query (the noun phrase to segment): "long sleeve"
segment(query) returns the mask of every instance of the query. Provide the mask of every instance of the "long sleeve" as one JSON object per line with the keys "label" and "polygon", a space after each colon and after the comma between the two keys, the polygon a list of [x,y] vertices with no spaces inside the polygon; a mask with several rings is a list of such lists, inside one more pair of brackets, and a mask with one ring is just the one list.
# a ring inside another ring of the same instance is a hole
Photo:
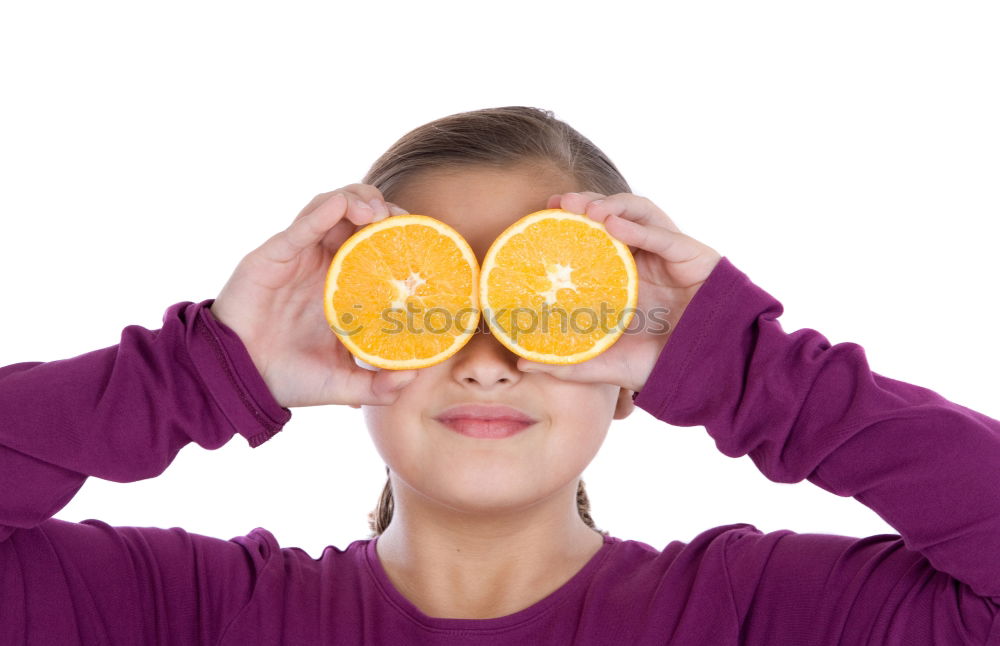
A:
{"label": "long sleeve", "polygon": [[184,446],[193,442],[207,449],[217,449],[239,432],[253,448],[270,438],[290,419],[290,412],[274,401],[238,336],[211,316],[209,301],[173,304],[165,313],[161,330],[126,326],[117,345],[62,360],[16,364],[0,368],[0,643],[200,643],[217,638],[226,617],[232,617],[251,595],[255,565],[262,555],[240,543],[197,535],[180,529],[113,527],[94,519],[75,524],[51,517],[74,496],[89,476],[123,483],[159,476]]}
{"label": "long sleeve", "polygon": [[781,530],[764,534],[755,528],[735,533],[725,549],[734,607],[745,644],[1000,644],[1000,422],[948,400],[930,390],[871,372],[862,347],[853,343],[832,344],[812,328],[786,333],[778,321],[783,306],[724,257],[699,289],[673,333],[634,403],[660,420],[676,426],[704,426],[722,453],[733,458],[747,455],[768,479],[786,484],[806,480],[838,496],[851,496],[869,507],[900,533],[862,538]]}

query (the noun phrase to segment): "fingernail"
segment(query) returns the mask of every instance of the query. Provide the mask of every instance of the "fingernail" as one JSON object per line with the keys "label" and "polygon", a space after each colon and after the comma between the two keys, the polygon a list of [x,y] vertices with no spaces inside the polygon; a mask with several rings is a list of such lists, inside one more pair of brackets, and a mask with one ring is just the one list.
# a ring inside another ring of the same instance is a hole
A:
{"label": "fingernail", "polygon": [[374,198],[368,202],[372,207],[376,215],[376,219],[383,219],[389,216],[389,211],[385,204],[379,200]]}
{"label": "fingernail", "polygon": [[365,212],[367,211],[374,212],[370,204],[368,204],[360,200],[356,200],[356,206],[360,211]]}
{"label": "fingernail", "polygon": [[409,212],[402,208],[394,204],[388,204],[391,215],[405,215],[409,213]]}

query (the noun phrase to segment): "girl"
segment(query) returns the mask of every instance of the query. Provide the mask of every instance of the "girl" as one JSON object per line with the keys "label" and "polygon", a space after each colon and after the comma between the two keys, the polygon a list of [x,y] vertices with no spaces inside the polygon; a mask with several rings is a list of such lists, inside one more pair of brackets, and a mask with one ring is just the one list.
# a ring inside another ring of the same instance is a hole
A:
{"label": "girl", "polygon": [[[409,132],[377,161],[362,182],[316,196],[287,228],[246,256],[216,299],[171,305],[159,330],[125,327],[118,345],[57,362],[16,364],[0,369],[0,572],[0,644],[233,644],[1000,644],[1000,423],[927,390],[873,373],[857,344],[831,345],[814,329],[787,334],[780,327],[781,304],[713,249],[685,235],[653,202],[633,195],[616,168],[591,142],[544,110],[510,107],[452,115]],[[595,359],[572,366],[538,365],[515,356],[484,330],[447,361],[418,371],[384,371],[357,363],[326,326],[319,295],[332,254],[349,235],[370,222],[404,212],[433,215],[459,230],[481,259],[492,240],[510,223],[531,211],[557,207],[588,215],[633,249],[640,273],[640,311],[666,307],[674,316],[668,329],[639,329]],[[326,404],[359,407],[389,475],[368,539],[326,549],[319,559],[279,544],[264,528],[228,541],[172,529],[113,527],[95,519],[72,523],[51,518],[91,475],[124,483],[160,475],[184,444],[217,449],[238,433],[256,448],[288,424],[291,408]],[[624,419],[637,406],[673,426],[704,426],[724,455],[750,456],[765,476],[780,483],[807,480],[839,496],[856,496],[900,532],[866,538],[760,530],[742,523],[708,529],[686,544],[673,541],[662,550],[596,530],[580,475],[600,447],[612,419]],[[454,432],[443,421],[459,406],[512,407],[533,422],[505,439],[477,439]]]}

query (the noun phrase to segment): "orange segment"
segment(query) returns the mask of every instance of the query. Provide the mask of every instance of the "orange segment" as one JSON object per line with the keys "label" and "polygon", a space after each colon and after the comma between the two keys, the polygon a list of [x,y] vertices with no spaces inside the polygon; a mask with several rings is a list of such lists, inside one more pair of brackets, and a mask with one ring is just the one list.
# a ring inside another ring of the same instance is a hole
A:
{"label": "orange segment", "polygon": [[362,228],[344,242],[333,257],[325,282],[324,309],[328,324],[351,353],[366,363],[386,369],[409,369],[426,367],[443,361],[457,352],[477,330],[479,320],[478,285],[479,267],[474,252],[462,236],[450,226],[430,216],[409,214],[390,217]]}
{"label": "orange segment", "polygon": [[578,363],[594,357],[607,349],[622,335],[634,316],[638,292],[638,277],[634,259],[627,246],[609,234],[603,225],[585,216],[558,209],[547,209],[527,215],[510,226],[494,241],[484,257],[479,283],[480,301],[487,324],[496,338],[513,352],[534,361],[557,364]]}

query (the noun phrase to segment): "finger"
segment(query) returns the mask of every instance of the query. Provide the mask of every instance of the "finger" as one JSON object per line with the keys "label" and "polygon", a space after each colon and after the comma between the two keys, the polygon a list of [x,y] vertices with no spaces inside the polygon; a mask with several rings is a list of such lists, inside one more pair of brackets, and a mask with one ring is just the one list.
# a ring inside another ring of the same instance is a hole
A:
{"label": "finger", "polygon": [[[600,199],[606,197],[600,194],[591,192],[586,193],[566,194],[556,194],[549,197],[546,208],[561,208],[562,200],[564,195],[569,195],[567,204],[573,208],[563,210],[568,210],[582,214],[586,213],[587,205],[594,200]],[[629,251],[634,254],[638,250],[635,246],[629,245]],[[571,195],[578,195],[582,196],[583,200],[577,200]],[[583,206],[579,206],[582,202]]]}
{"label": "finger", "polygon": [[606,197],[602,194],[594,192],[570,192],[560,195],[556,206],[549,208],[558,208],[579,214],[584,214],[588,204],[592,201]]}
{"label": "finger", "polygon": [[611,373],[605,356],[602,354],[585,361],[574,364],[549,364],[531,361],[523,358],[518,359],[517,368],[527,373],[543,373],[565,381],[573,381],[585,383],[615,383],[616,379]]}
{"label": "finger", "polygon": [[371,208],[375,214],[374,222],[380,220],[391,215],[401,214],[394,213],[380,191],[376,187],[367,184],[355,183],[333,191],[322,193],[313,198],[311,202],[302,209],[295,219],[297,220],[308,215],[327,199],[338,193],[348,194],[354,206],[350,211],[365,212],[367,208]]}
{"label": "finger", "polygon": [[340,221],[331,229],[326,234],[319,244],[333,255],[354,233],[365,227],[354,224],[345,218]]}
{"label": "finger", "polygon": [[333,195],[333,191],[327,192],[316,195],[299,213],[295,218],[295,221],[307,215],[313,211],[328,198]]}
{"label": "finger", "polygon": [[[357,229],[373,222],[378,222],[394,215],[401,215],[409,213],[397,205],[385,202],[378,198],[374,198],[366,202],[362,202],[359,198],[356,210],[359,215],[357,222]],[[367,215],[368,208],[372,209],[374,216],[369,219],[365,217],[361,217],[361,214]],[[347,217],[351,218],[350,213]]]}
{"label": "finger", "polygon": [[[591,192],[585,192],[583,193],[568,193],[551,195],[546,202],[546,208],[551,209],[561,208],[564,210],[573,210],[575,213],[581,204],[585,205],[588,201],[599,198],[604,196],[600,194]],[[562,202],[565,195],[567,201],[565,207]],[[585,199],[580,200],[574,196],[580,196]],[[583,214],[583,209],[579,209],[579,213]]]}
{"label": "finger", "polygon": [[671,262],[684,262],[695,257],[701,253],[701,244],[683,233],[652,225],[643,225],[616,215],[610,215],[604,222],[605,229],[614,237],[626,244],[632,245],[655,254]]}
{"label": "finger", "polygon": [[[332,253],[336,253],[339,248],[350,236],[364,228],[368,224],[355,224],[348,219],[346,219],[337,224],[324,238],[321,243],[323,247]],[[384,203],[388,207],[389,216],[405,215],[409,213],[408,211],[391,202]],[[377,222],[384,218],[377,215],[370,222]]]}
{"label": "finger", "polygon": [[[364,203],[363,197],[345,189],[330,194],[341,194],[348,200],[348,207],[344,218],[326,233],[320,244],[326,249],[334,251],[354,233],[371,223],[380,221],[392,215],[398,215],[408,213],[404,209],[393,204],[381,201],[380,197]],[[375,188],[360,184],[352,185],[352,187],[365,187],[379,193]]]}
{"label": "finger", "polygon": [[337,384],[337,396],[351,406],[370,405],[387,405],[392,403],[398,398],[400,391],[412,382],[420,372],[416,370],[381,370],[374,372],[356,366],[350,372],[348,378]]}
{"label": "finger", "polygon": [[362,226],[388,217],[388,210],[383,203],[381,211],[375,208],[376,202],[366,202],[362,198],[349,193],[349,207],[345,218],[358,225]]}
{"label": "finger", "polygon": [[302,250],[319,243],[329,231],[342,221],[348,209],[349,198],[342,193],[335,193],[306,215],[297,219],[285,230],[269,239],[261,248],[261,252],[269,259],[276,262],[288,262],[297,256]]}
{"label": "finger", "polygon": [[586,214],[597,222],[604,222],[612,214],[639,224],[656,226],[676,232],[681,231],[663,211],[647,198],[628,193],[620,193],[600,200],[591,201],[587,206]]}
{"label": "finger", "polygon": [[318,195],[293,219],[293,224],[315,213],[318,208],[338,195],[347,199],[348,207],[346,215],[347,219],[361,225],[367,224],[374,220],[381,219],[388,215],[388,209],[383,205],[377,208],[376,202],[366,202],[364,196],[358,194],[347,189],[340,189]]}
{"label": "finger", "polygon": [[367,205],[372,208],[375,214],[373,221],[379,221],[393,214],[381,191],[373,185],[360,183],[353,183],[341,189],[357,197],[359,204]]}

